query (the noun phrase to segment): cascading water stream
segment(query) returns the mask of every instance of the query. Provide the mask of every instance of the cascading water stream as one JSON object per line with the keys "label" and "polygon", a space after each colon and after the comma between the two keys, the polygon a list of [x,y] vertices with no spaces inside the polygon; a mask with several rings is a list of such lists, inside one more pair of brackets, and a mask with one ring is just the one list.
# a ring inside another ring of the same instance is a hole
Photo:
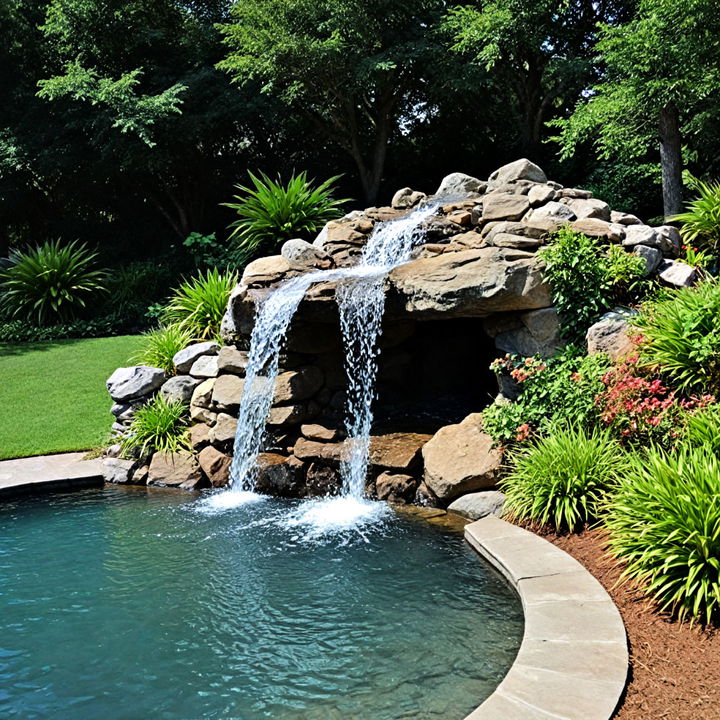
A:
{"label": "cascading water stream", "polygon": [[305,293],[314,283],[338,281],[336,292],[346,355],[345,364],[348,377],[347,406],[348,455],[342,464],[343,494],[358,499],[362,497],[367,466],[378,351],[377,345],[385,303],[384,280],[389,271],[410,259],[411,251],[420,238],[419,228],[426,219],[436,212],[439,202],[417,209],[406,218],[382,224],[370,237],[358,264],[353,267],[310,272],[284,282],[259,304],[251,337],[249,358],[239,410],[230,479],[232,491],[253,490],[255,485],[256,459],[263,446],[267,418],[272,404],[280,354],[291,320]]}

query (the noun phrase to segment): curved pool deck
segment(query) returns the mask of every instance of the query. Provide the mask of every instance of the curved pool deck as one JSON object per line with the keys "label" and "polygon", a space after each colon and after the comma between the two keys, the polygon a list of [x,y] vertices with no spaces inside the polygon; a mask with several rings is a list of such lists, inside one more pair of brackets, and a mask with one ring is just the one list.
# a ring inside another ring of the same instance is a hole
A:
{"label": "curved pool deck", "polygon": [[102,465],[99,459],[85,459],[86,451],[51,455],[46,455],[0,461],[0,501],[5,498],[27,493],[58,491],[103,485]]}
{"label": "curved pool deck", "polygon": [[541,537],[493,516],[489,516],[465,526],[465,538],[478,553],[500,571],[516,589],[521,599],[525,617],[524,637],[514,664],[493,694],[468,716],[465,720],[608,720],[612,715],[625,688],[629,660],[626,633],[619,611],[601,584],[576,560]]}

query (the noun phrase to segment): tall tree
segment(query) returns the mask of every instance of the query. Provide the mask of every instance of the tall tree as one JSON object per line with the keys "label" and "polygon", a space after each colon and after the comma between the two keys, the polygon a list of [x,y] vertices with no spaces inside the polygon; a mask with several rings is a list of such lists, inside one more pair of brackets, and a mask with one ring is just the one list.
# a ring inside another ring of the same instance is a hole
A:
{"label": "tall tree", "polygon": [[666,218],[676,214],[682,209],[683,144],[690,143],[701,155],[704,129],[720,111],[720,99],[717,92],[720,82],[720,15],[716,0],[640,0],[636,17],[620,26],[603,26],[597,48],[604,69],[600,82],[579,102],[569,119],[557,123],[561,129],[559,137],[562,157],[570,157],[589,137],[594,140],[599,158],[606,159],[619,156],[627,164],[642,162],[654,146],[662,168],[663,207]]}
{"label": "tall tree", "polygon": [[417,0],[411,3],[400,0],[241,0],[232,7],[232,21],[222,28],[230,53],[219,66],[230,72],[238,84],[261,81],[265,93],[282,98],[294,112],[300,113],[324,136],[329,138],[351,157],[355,163],[367,202],[376,200],[385,164],[388,142],[399,131],[407,132],[423,119],[428,70],[444,61],[442,50],[433,31],[442,4],[441,0]]}
{"label": "tall tree", "polygon": [[593,80],[594,65],[591,57],[598,21],[616,22],[624,17],[632,3],[625,0],[559,0],[479,0],[450,9],[443,25],[453,40],[452,48],[468,56],[494,77],[498,87],[510,86],[514,94],[520,128],[520,148],[524,154],[534,158],[539,154],[544,132],[544,124],[557,106],[576,99],[579,92]]}

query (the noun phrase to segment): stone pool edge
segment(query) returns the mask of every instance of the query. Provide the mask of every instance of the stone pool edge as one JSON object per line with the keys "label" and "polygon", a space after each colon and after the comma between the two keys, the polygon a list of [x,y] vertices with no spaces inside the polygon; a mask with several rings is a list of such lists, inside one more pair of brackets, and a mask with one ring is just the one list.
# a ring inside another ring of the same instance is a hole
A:
{"label": "stone pool edge", "polygon": [[619,611],[601,584],[574,558],[537,535],[493,516],[489,516],[465,526],[465,539],[480,555],[504,575],[519,594],[524,612],[525,624],[523,639],[515,661],[495,692],[464,720],[608,720],[612,715],[625,688],[629,664],[627,637]]}

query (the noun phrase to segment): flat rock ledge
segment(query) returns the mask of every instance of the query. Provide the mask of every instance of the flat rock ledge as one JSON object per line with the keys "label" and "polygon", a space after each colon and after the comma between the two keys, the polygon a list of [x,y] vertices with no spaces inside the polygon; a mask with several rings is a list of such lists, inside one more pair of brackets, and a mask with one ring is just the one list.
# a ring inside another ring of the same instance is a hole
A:
{"label": "flat rock ledge", "polygon": [[612,716],[626,684],[629,660],[626,633],[619,611],[600,583],[574,558],[542,538],[492,515],[465,526],[465,537],[469,544],[507,578],[521,597],[525,618],[524,637],[514,664],[493,694],[464,720],[607,720]]}

